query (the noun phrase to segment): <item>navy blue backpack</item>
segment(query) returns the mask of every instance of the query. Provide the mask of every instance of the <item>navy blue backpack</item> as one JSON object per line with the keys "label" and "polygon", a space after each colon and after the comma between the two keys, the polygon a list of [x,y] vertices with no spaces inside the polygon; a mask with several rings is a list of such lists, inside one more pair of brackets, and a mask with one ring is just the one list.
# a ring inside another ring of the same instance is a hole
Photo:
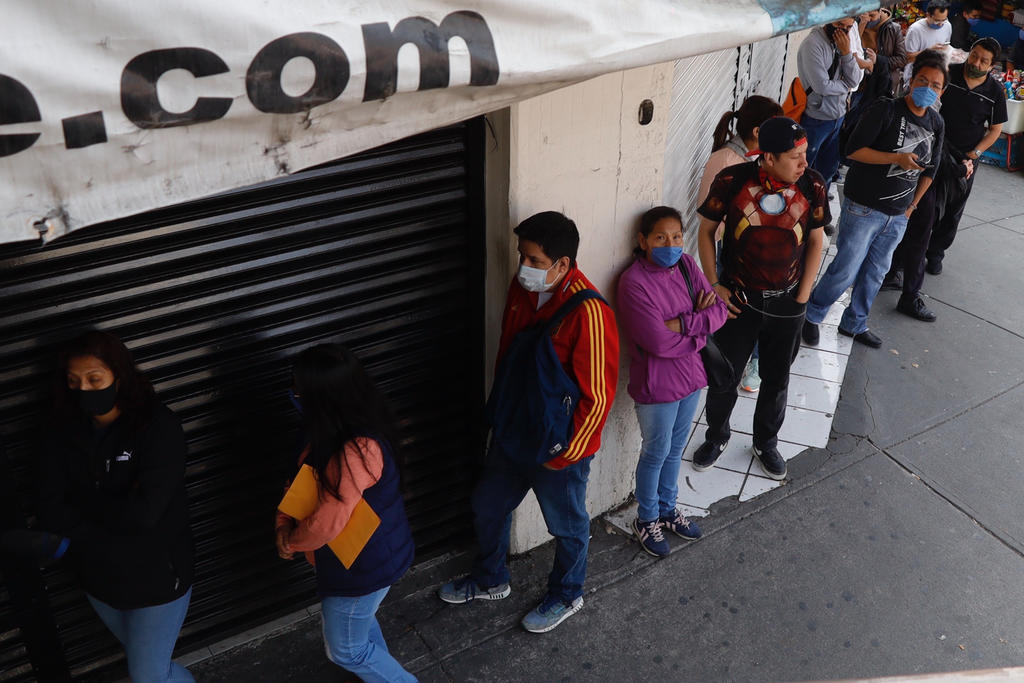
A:
{"label": "navy blue backpack", "polygon": [[551,334],[571,311],[588,299],[605,299],[595,290],[585,289],[576,293],[561,306],[549,320],[519,332],[512,340],[498,368],[486,409],[486,418],[492,430],[492,445],[498,445],[507,458],[525,464],[541,464],[555,458],[567,449],[573,435],[573,415],[581,394],[579,387],[563,368],[554,348]]}

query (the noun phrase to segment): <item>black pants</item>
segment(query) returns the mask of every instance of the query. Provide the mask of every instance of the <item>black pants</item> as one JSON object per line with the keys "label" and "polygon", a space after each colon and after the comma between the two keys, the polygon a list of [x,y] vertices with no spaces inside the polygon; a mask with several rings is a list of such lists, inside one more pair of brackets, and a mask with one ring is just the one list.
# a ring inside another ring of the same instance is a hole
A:
{"label": "black pants", "polygon": [[937,221],[932,231],[931,238],[927,248],[927,258],[941,260],[945,257],[945,252],[954,242],[959,223],[963,214],[973,186],[975,174],[972,174],[963,184],[963,189],[958,181],[954,180],[950,182],[944,183],[944,192],[940,192],[941,199],[937,201],[936,211]]}
{"label": "black pants", "polygon": [[[788,389],[790,367],[799,349],[799,337],[806,305],[797,303],[790,294],[765,298],[760,292],[746,291],[749,305],[741,305],[742,312],[735,318],[728,320],[713,336],[733,367],[733,376],[727,384],[709,386],[706,402],[707,429],[706,440],[716,443],[723,443],[731,437],[729,419],[737,399],[737,386],[755,343],[759,345],[759,372],[761,380],[753,422],[753,444],[761,449],[776,447],[777,435],[784,421]],[[796,316],[792,317],[775,317],[764,315],[760,311],[777,316]]]}
{"label": "black pants", "polygon": [[920,291],[923,283],[925,269],[926,251],[933,234],[933,225],[935,220],[937,197],[937,186],[933,184],[918,203],[918,207],[910,216],[904,236],[894,252],[890,272],[903,269],[903,295],[908,298],[916,297]]}

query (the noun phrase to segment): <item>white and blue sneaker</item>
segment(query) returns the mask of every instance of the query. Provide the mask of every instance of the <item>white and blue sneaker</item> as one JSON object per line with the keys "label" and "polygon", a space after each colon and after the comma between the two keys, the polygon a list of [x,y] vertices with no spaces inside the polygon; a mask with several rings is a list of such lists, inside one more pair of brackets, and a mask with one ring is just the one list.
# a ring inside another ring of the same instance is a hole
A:
{"label": "white and blue sneaker", "polygon": [[580,610],[584,604],[582,596],[576,598],[570,603],[565,603],[561,598],[548,594],[539,605],[522,619],[521,623],[525,630],[534,633],[543,633],[551,631],[566,619]]}

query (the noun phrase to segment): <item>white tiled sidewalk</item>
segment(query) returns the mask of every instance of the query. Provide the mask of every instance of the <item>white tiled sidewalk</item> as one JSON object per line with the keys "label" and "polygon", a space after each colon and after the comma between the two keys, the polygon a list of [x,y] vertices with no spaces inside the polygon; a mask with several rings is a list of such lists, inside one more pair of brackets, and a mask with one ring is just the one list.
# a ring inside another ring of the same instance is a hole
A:
{"label": "white tiled sidewalk", "polygon": [[[820,327],[820,343],[815,347],[802,346],[792,366],[785,421],[779,435],[778,450],[787,461],[809,447],[826,446],[853,340],[838,334],[838,322],[849,296],[849,290],[832,308]],[[702,397],[680,470],[678,505],[688,517],[705,517],[714,502],[734,495],[742,503],[785,483],[767,477],[751,454],[751,428],[756,395],[741,391],[730,420],[732,436],[726,449],[711,470],[699,473],[691,467],[692,453],[703,441],[706,424]],[[636,506],[634,502],[606,515],[606,520],[625,533],[632,534],[632,522],[636,515]],[[829,245],[818,274],[822,273],[835,255],[835,246]]]}

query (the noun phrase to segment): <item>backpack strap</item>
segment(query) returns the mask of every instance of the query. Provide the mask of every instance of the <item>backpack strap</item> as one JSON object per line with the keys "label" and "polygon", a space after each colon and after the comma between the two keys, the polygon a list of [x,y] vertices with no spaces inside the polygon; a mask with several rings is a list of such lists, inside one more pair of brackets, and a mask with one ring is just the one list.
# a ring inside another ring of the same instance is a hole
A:
{"label": "backpack strap", "polygon": [[589,299],[599,299],[607,305],[607,301],[596,291],[588,288],[580,291],[574,294],[559,307],[554,314],[545,324],[543,328],[543,333],[546,337],[555,329],[570,312]]}

